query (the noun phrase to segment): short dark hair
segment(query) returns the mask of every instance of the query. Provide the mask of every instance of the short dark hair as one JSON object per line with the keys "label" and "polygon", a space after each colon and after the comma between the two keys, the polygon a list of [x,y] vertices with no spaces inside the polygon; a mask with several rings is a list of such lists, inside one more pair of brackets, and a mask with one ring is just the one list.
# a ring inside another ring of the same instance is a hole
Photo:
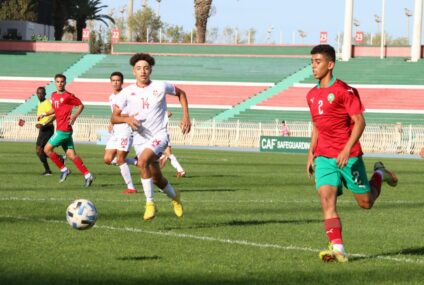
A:
{"label": "short dark hair", "polygon": [[46,94],[46,90],[45,87],[41,86],[37,88],[37,92],[38,90],[42,90],[44,94]]}
{"label": "short dark hair", "polygon": [[321,44],[314,47],[313,48],[310,53],[311,55],[316,54],[321,54],[323,55],[330,61],[336,62],[336,53],[334,48],[330,45],[325,44]]}
{"label": "short dark hair", "polygon": [[122,73],[118,71],[114,71],[116,72],[112,72],[110,76],[110,78],[111,80],[113,76],[119,76],[122,82],[124,81],[124,77]]}
{"label": "short dark hair", "polygon": [[141,60],[148,62],[148,63],[150,66],[151,67],[155,65],[155,60],[150,54],[144,53],[135,53],[130,59],[130,64],[131,66],[135,66],[136,63]]}
{"label": "short dark hair", "polygon": [[66,83],[66,76],[62,74],[59,73],[55,75],[54,79],[56,80],[58,78],[63,78]]}

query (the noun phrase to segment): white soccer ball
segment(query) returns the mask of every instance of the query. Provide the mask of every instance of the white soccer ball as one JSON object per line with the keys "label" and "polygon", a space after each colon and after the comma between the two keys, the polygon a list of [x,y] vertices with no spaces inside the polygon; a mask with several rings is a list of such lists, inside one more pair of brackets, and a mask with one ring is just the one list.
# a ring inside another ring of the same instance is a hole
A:
{"label": "white soccer ball", "polygon": [[95,205],[91,201],[84,199],[77,199],[68,206],[66,213],[66,217],[68,222],[73,229],[81,230],[85,230],[91,228],[95,224],[97,217],[97,211]]}

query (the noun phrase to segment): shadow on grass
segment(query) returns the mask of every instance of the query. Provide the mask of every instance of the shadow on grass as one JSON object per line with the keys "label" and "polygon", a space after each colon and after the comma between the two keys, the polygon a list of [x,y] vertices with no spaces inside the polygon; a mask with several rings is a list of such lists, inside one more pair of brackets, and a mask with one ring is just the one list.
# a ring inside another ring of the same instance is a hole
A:
{"label": "shadow on grass", "polygon": [[242,189],[183,189],[182,193],[183,192],[215,192],[235,192],[240,190]]}
{"label": "shadow on grass", "polygon": [[404,255],[424,256],[424,247],[419,247],[417,248],[413,248],[401,249],[400,251],[396,251],[371,255],[367,256],[357,256],[349,257],[349,262],[352,261],[366,260],[373,259],[377,259],[380,257],[386,257]]}
{"label": "shadow on grass", "polygon": [[[187,227],[184,227],[184,229],[192,229],[209,228],[224,227],[231,226],[229,227],[240,226],[254,226],[272,224],[285,224],[302,225],[314,223],[322,223],[322,220],[316,219],[294,220],[277,220],[274,219],[270,220],[248,220],[244,221],[240,220],[234,220],[226,222],[218,223],[203,224],[199,224]],[[182,229],[179,227],[166,227],[165,230]]]}
{"label": "shadow on grass", "polygon": [[117,260],[126,261],[136,261],[153,260],[157,260],[161,259],[161,257],[154,255],[156,256],[138,256],[120,257],[116,258]]}

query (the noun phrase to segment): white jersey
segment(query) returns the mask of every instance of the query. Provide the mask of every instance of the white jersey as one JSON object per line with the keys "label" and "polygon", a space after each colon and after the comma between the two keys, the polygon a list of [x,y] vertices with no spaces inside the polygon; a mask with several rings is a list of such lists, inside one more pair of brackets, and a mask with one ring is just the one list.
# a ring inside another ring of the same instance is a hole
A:
{"label": "white jersey", "polygon": [[[121,123],[119,124],[114,124],[113,127],[113,133],[116,134],[131,134],[132,131],[129,125],[125,123]],[[116,99],[119,93],[118,94],[114,94],[112,93],[109,97],[109,102],[111,109],[112,113],[113,112],[114,107],[116,104]],[[122,110],[121,114],[127,114],[127,111],[124,109],[120,109]]]}
{"label": "white jersey", "polygon": [[[115,100],[115,104],[122,110],[125,109],[129,116],[133,116],[141,122],[141,127],[135,132],[144,139],[149,139],[160,133],[167,133],[167,123],[168,125],[167,112],[166,95],[176,95],[176,89],[174,85],[166,82],[156,81],[152,81],[148,86],[140,88],[135,84],[130,85],[122,90]],[[137,137],[136,135],[133,142],[136,143]]]}

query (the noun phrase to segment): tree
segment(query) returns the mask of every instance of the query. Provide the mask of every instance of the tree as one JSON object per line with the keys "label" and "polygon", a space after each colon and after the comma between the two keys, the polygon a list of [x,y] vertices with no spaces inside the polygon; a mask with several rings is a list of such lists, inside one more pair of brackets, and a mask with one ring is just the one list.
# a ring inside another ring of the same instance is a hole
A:
{"label": "tree", "polygon": [[59,41],[62,40],[62,37],[64,33],[64,28],[67,22],[68,17],[69,17],[71,6],[71,1],[69,0],[54,0],[53,3],[53,19],[55,31],[55,40]]}
{"label": "tree", "polygon": [[82,40],[82,29],[86,28],[87,24],[86,23],[87,20],[101,21],[103,23],[108,27],[108,23],[106,20],[111,21],[109,22],[115,23],[114,19],[108,15],[104,14],[99,14],[101,10],[108,7],[107,5],[101,5],[101,0],[74,0],[71,7],[70,12],[70,18],[75,20],[76,22],[77,36],[77,40],[80,41]]}
{"label": "tree", "polygon": [[0,1],[0,20],[8,20],[29,21],[36,21],[37,15],[38,1],[30,0],[9,0],[5,1]]}
{"label": "tree", "polygon": [[[146,6],[141,11],[137,11],[133,16],[129,17],[128,21],[128,25],[133,32],[133,36],[135,37],[135,41],[159,41],[159,30],[163,27],[163,23],[161,22],[160,17],[156,15],[150,7]],[[149,31],[149,39],[147,39],[147,31]]]}
{"label": "tree", "polygon": [[212,13],[212,8],[211,10],[212,4],[212,0],[194,0],[195,14],[195,21],[196,31],[197,33],[196,38],[198,43],[205,43],[206,41],[207,25],[208,20]]}

